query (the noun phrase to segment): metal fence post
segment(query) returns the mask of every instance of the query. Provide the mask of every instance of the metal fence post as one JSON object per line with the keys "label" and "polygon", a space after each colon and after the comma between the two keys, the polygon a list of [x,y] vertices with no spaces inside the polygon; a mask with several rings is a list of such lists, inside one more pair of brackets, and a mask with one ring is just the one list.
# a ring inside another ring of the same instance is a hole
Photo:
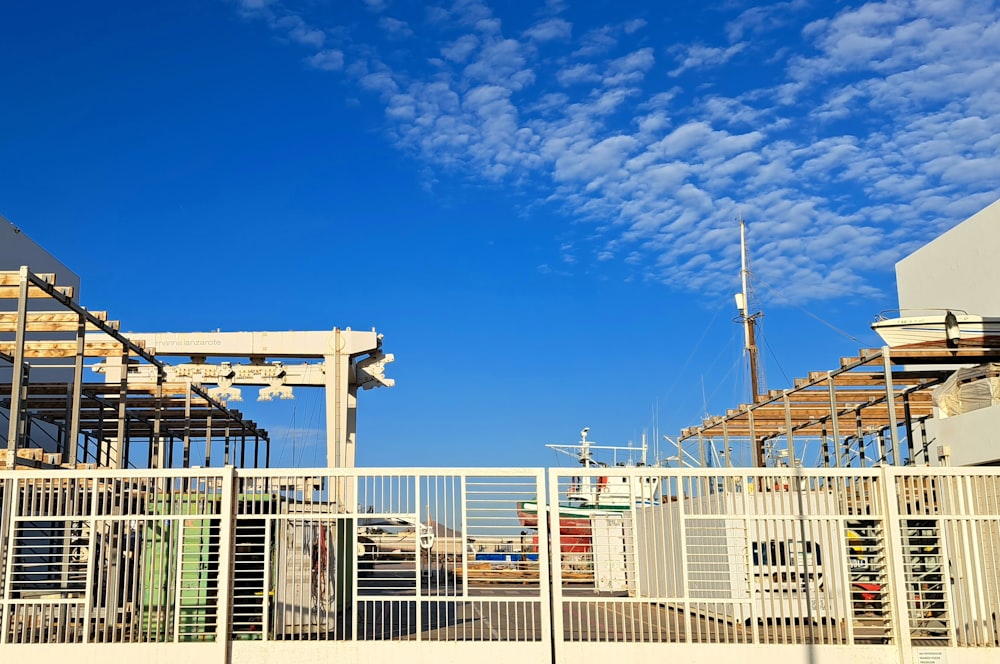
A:
{"label": "metal fence post", "polygon": [[[10,595],[9,587],[12,571],[13,553],[7,548],[7,542],[13,541],[13,514],[19,489],[17,480],[8,473],[8,477],[0,477],[0,645],[6,644],[9,627],[10,613],[7,609],[7,601]],[[0,466],[0,474],[5,469]]]}
{"label": "metal fence post", "polygon": [[562,661],[562,645],[564,641],[565,627],[563,608],[562,581],[561,531],[559,513],[559,468],[548,468],[548,492],[546,492],[546,478],[540,470],[535,476],[537,492],[537,521],[539,568],[541,606],[543,614],[548,606],[550,628],[548,636],[554,663]]}
{"label": "metal fence post", "polygon": [[236,489],[236,469],[232,466],[226,466],[220,469],[219,483],[221,494],[220,498],[219,569],[217,639],[222,645],[222,664],[228,664],[232,658],[232,609],[235,566],[235,529],[237,500],[235,495]]}
{"label": "metal fence post", "polygon": [[907,607],[905,566],[903,554],[902,535],[902,525],[899,510],[897,475],[896,469],[890,466],[880,466],[881,499],[885,521],[886,551],[889,604],[892,608],[892,630],[896,636],[900,664],[912,664],[912,642],[909,627],[909,622],[906,618]]}

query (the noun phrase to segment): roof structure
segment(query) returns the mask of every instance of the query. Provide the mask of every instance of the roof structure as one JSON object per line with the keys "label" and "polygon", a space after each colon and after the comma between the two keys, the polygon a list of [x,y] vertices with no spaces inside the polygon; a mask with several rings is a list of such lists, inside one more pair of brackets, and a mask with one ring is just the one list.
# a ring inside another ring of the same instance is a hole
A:
{"label": "roof structure", "polygon": [[759,465],[768,465],[769,450],[784,446],[788,458],[796,459],[796,442],[801,449],[803,439],[819,440],[822,448],[816,462],[821,466],[872,465],[878,463],[900,465],[926,462],[927,443],[922,424],[935,413],[932,390],[961,366],[1000,361],[1000,348],[896,348],[862,349],[856,357],[842,358],[838,369],[825,372],[812,372],[805,378],[795,380],[791,389],[772,390],[752,404],[742,404],[723,415],[705,418],[700,424],[683,429],[679,441],[714,441],[720,438],[728,451],[732,439],[749,441]]}
{"label": "roof structure", "polygon": [[[6,467],[90,464],[120,468],[135,465],[153,467],[211,465],[213,446],[224,464],[268,466],[270,440],[267,432],[192,382],[166,382],[163,364],[143,344],[120,335],[118,322],[108,320],[105,312],[90,312],[75,302],[73,288],[57,285],[55,274],[36,274],[26,267],[0,273],[0,409],[8,412]],[[154,379],[130,380],[127,371],[119,383],[84,382],[84,369],[91,363],[108,358],[121,358],[124,363],[151,366]],[[42,429],[56,451],[42,458],[17,452],[31,447]],[[204,458],[194,458],[193,449],[203,449]],[[144,447],[145,458],[135,452]]]}

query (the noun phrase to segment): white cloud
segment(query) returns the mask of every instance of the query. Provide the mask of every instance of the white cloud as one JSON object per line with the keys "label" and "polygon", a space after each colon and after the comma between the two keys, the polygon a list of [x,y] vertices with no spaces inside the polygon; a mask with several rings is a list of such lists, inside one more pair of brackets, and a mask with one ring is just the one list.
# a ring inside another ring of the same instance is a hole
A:
{"label": "white cloud", "polygon": [[[537,21],[513,31],[481,0],[463,0],[427,9],[415,36],[416,21],[378,22],[396,36],[384,54],[378,44],[342,39],[332,47],[335,29],[322,30],[277,3],[244,1],[240,8],[267,21],[280,36],[315,49],[306,62],[321,69],[338,70],[384,105],[387,136],[424,166],[507,186],[525,185],[570,218],[592,222],[563,248],[563,266],[617,260],[634,267],[635,275],[706,293],[727,292],[737,261],[736,212],[748,219],[755,270],[798,301],[873,292],[866,279],[874,269],[886,270],[916,244],[1000,196],[1000,22],[994,0],[886,0],[843,9],[823,18],[806,0],[795,0],[741,10],[726,6],[731,18],[721,21],[724,43],[712,43],[708,33],[668,51],[676,61],[660,64],[654,54],[663,52],[643,19],[623,15],[619,22],[601,26],[571,24],[561,3],[549,3]],[[389,3],[371,2],[382,13]]]}
{"label": "white cloud", "polygon": [[320,51],[306,58],[307,63],[314,68],[323,70],[332,71],[341,70],[344,65],[344,57],[341,51],[334,49],[329,49]]}
{"label": "white cloud", "polygon": [[526,59],[523,45],[513,39],[493,39],[484,43],[478,53],[478,58],[465,67],[463,74],[468,80],[475,81],[490,82],[507,85],[513,88],[519,88],[530,83],[533,79],[533,74],[526,66]]}
{"label": "white cloud", "polygon": [[475,35],[467,34],[446,45],[441,48],[442,55],[448,60],[460,63],[466,61],[479,45],[479,40]]}
{"label": "white cloud", "polygon": [[293,15],[284,15],[274,19],[274,25],[280,30],[285,33],[288,38],[300,44],[318,48],[322,47],[325,40],[325,35],[322,31],[315,28],[304,22],[300,17]]}
{"label": "white cloud", "polygon": [[390,37],[396,39],[402,39],[413,35],[415,33],[406,22],[392,17],[384,16],[378,20],[378,26]]}
{"label": "white cloud", "polygon": [[559,70],[556,74],[557,79],[562,86],[569,86],[577,84],[588,83],[592,84],[600,81],[601,77],[594,65],[589,63],[576,63],[564,69]]}
{"label": "white cloud", "polygon": [[575,180],[585,182],[589,182],[597,177],[619,169],[628,155],[636,146],[636,141],[630,137],[624,136],[617,136],[608,138],[594,145],[578,145],[576,152],[568,152],[556,160],[554,178],[559,181]]}
{"label": "white cloud", "polygon": [[609,62],[604,80],[605,86],[614,86],[626,84],[634,84],[641,81],[654,64],[655,60],[652,48],[645,48],[633,52]]}
{"label": "white cloud", "polygon": [[595,57],[603,55],[613,48],[618,43],[611,28],[603,27],[598,29],[592,30],[585,34],[581,40],[581,44],[571,55],[575,58],[580,58]]}
{"label": "white cloud", "polygon": [[237,4],[241,10],[248,12],[256,12],[265,9],[276,2],[276,0],[238,0]]}
{"label": "white cloud", "polygon": [[560,18],[550,18],[535,24],[525,31],[524,36],[532,41],[539,42],[544,42],[562,40],[567,40],[571,36],[572,26],[568,21]]}
{"label": "white cloud", "polygon": [[699,44],[691,45],[683,48],[677,59],[680,63],[678,67],[670,71],[669,75],[675,77],[691,69],[698,69],[708,67],[716,67],[725,63],[746,48],[746,43],[739,43],[726,47],[711,47]]}
{"label": "white cloud", "polygon": [[641,19],[634,19],[626,21],[622,26],[623,31],[628,35],[631,35],[643,29],[647,24],[647,20],[639,18]]}
{"label": "white cloud", "polygon": [[795,0],[791,2],[783,2],[753,7],[743,12],[735,19],[725,24],[728,40],[733,43],[741,41],[749,36],[757,36],[765,34],[789,24],[794,18],[793,14],[807,7],[807,0]]}

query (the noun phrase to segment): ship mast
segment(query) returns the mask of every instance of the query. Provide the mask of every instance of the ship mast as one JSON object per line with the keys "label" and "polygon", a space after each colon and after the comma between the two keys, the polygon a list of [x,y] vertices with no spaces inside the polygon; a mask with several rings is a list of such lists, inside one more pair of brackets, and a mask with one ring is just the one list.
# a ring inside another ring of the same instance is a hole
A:
{"label": "ship mast", "polygon": [[[762,396],[760,388],[758,350],[755,337],[756,320],[760,316],[760,312],[748,314],[749,305],[748,282],[749,273],[747,256],[746,235],[746,226],[742,216],[738,217],[740,225],[741,253],[741,278],[742,292],[735,295],[736,304],[739,312],[739,321],[744,325],[745,349],[748,358],[751,396],[753,404],[759,403]],[[755,467],[763,467],[765,463],[763,446],[754,441],[753,449],[754,463]]]}
{"label": "ship mast", "polygon": [[581,432],[579,459],[580,462],[583,467],[589,469],[592,464],[592,457],[590,451],[590,444],[587,440],[587,435],[589,431],[589,427],[584,427]]}

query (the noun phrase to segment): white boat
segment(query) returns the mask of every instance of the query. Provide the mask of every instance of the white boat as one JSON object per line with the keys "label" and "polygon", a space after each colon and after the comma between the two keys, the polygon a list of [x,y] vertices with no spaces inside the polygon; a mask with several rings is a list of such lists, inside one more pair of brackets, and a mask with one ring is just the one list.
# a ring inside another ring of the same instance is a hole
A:
{"label": "white boat", "polygon": [[[642,448],[596,445],[587,440],[588,428],[581,430],[581,439],[578,445],[546,445],[551,449],[574,457],[584,470],[607,469],[605,473],[595,476],[589,474],[571,478],[565,490],[565,501],[551,511],[558,515],[563,552],[585,552],[591,549],[591,521],[597,514],[629,510],[634,506],[652,505],[658,502],[658,477],[654,475],[642,477],[632,477],[624,473],[616,473],[613,469],[645,465],[645,441]],[[520,524],[528,529],[538,529],[539,510],[537,500],[528,500],[517,503],[517,513]],[[594,449],[612,452],[613,458],[609,463],[596,460],[593,455]],[[640,451],[641,461],[635,461],[630,455]],[[617,459],[620,452],[625,456],[622,460]]]}
{"label": "white boat", "polygon": [[897,317],[888,317],[884,311],[871,325],[872,329],[880,335],[888,347],[895,348],[934,348],[938,347],[953,348],[987,348],[1000,346],[1000,317],[989,317],[970,315],[964,311],[943,309],[939,310],[923,309],[919,310],[894,310],[901,314],[907,311],[913,311],[913,315],[905,315]]}
{"label": "white boat", "polygon": [[416,523],[398,519],[363,519],[358,530],[358,555],[367,559],[384,560],[399,559],[412,560],[418,550],[427,551],[435,555],[458,556],[467,548],[461,533],[436,522]]}

